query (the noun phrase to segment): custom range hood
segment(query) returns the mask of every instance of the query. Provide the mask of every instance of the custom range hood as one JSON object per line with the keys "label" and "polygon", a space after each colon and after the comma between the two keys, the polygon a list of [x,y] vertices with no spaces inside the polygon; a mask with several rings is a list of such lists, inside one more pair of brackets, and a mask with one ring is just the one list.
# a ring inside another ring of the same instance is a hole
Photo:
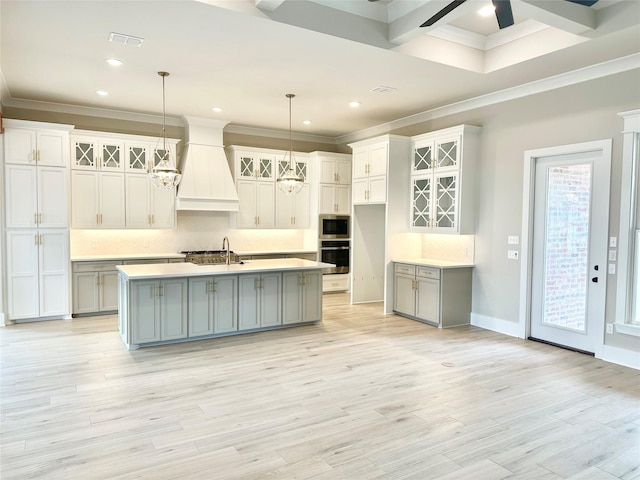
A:
{"label": "custom range hood", "polygon": [[185,125],[187,140],[182,158],[182,179],[178,187],[176,197],[176,210],[207,211],[239,211],[239,201],[223,145],[223,128],[229,122],[193,117],[183,117]]}

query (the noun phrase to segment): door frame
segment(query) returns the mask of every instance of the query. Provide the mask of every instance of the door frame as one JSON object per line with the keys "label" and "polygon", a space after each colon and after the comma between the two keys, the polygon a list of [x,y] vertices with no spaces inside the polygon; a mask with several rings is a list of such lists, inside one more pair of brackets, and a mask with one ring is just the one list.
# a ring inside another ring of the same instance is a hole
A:
{"label": "door frame", "polygon": [[[606,205],[598,206],[609,214],[611,162],[612,138],[594,141],[529,150],[524,151],[523,193],[521,244],[520,295],[519,328],[520,337],[525,339],[530,336],[531,328],[531,307],[533,240],[535,176],[536,160],[541,157],[555,156],[586,152],[601,151],[602,155],[601,162],[605,162],[606,179],[599,179],[606,182],[609,193],[606,197]],[[595,324],[591,326],[598,332],[597,340],[594,351],[596,358],[601,358],[604,347],[605,314],[601,318],[595,319]],[[606,268],[608,264],[605,251],[603,266],[603,276],[605,298],[608,273]],[[610,226],[607,221],[607,232]]]}

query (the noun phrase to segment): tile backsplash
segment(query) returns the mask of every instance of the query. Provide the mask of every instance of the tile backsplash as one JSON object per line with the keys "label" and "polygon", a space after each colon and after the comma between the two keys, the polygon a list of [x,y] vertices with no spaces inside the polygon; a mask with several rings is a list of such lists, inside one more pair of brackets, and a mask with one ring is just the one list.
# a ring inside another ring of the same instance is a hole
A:
{"label": "tile backsplash", "polygon": [[422,257],[426,258],[469,263],[474,263],[474,235],[452,235],[430,234],[422,234]]}
{"label": "tile backsplash", "polygon": [[230,214],[223,212],[202,212],[180,211],[177,216],[177,229],[168,229],[74,230],[70,231],[71,256],[110,254],[136,254],[173,253],[185,250],[199,250],[220,249],[225,235],[230,239],[231,249],[235,251],[244,251],[317,250],[317,232],[313,230],[264,229],[256,230],[230,228]]}

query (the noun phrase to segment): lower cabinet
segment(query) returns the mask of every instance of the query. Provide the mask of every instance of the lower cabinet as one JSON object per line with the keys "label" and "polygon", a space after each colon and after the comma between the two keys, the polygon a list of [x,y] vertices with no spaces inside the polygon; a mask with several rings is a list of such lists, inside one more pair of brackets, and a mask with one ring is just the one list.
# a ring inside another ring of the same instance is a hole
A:
{"label": "lower cabinet", "polygon": [[235,332],[238,328],[238,313],[237,309],[238,287],[238,277],[234,276],[204,277],[189,278],[188,306],[189,304],[188,337],[197,337],[207,335]]}
{"label": "lower cabinet", "polygon": [[73,303],[72,315],[76,315],[115,312],[118,308],[118,273],[115,266],[121,263],[107,262],[74,262],[72,267]]}
{"label": "lower cabinet", "polygon": [[417,265],[394,263],[394,311],[399,314],[432,324],[443,328],[469,324],[471,308],[471,267],[451,268],[439,268]]}
{"label": "lower cabinet", "polygon": [[238,330],[247,330],[278,325],[282,325],[282,273],[272,273],[239,275],[239,296],[240,300],[238,310]]}
{"label": "lower cabinet", "polygon": [[293,272],[283,272],[283,299],[282,324],[289,324],[305,322],[313,322],[321,320],[322,314],[322,298],[321,294],[322,276],[321,272],[291,271]]}
{"label": "lower cabinet", "polygon": [[129,307],[130,322],[133,327],[132,333],[133,343],[138,344],[187,338],[188,294],[188,280],[184,278],[169,278],[162,280],[139,280],[131,282],[130,291],[131,301]]}

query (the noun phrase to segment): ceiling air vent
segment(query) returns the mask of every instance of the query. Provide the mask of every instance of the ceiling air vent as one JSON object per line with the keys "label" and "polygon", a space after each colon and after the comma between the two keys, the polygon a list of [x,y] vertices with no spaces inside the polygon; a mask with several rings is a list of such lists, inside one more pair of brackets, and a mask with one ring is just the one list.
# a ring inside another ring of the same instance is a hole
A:
{"label": "ceiling air vent", "polygon": [[396,91],[397,89],[393,87],[383,86],[378,86],[369,91],[371,92],[380,93],[390,93]]}
{"label": "ceiling air vent", "polygon": [[111,42],[123,44],[129,46],[140,47],[145,39],[139,37],[111,32],[109,37],[109,41]]}

